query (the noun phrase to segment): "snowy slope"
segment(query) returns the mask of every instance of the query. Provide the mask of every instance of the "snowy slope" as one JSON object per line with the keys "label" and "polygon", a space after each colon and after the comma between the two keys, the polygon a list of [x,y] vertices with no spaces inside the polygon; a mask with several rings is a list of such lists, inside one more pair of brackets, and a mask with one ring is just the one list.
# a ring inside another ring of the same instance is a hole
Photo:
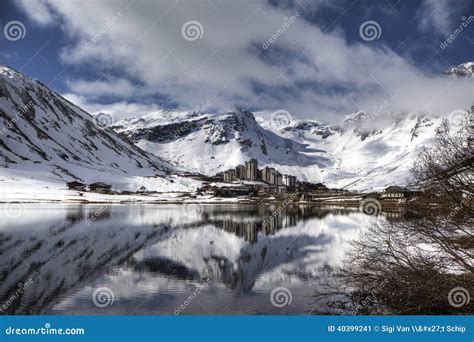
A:
{"label": "snowy slope", "polygon": [[0,66],[0,176],[1,192],[13,191],[17,185],[30,182],[35,188],[65,186],[66,181],[77,180],[88,183],[102,181],[121,189],[137,190],[145,180],[148,187],[157,190],[179,189],[179,182],[172,183],[168,178],[173,169],[170,165],[156,157],[141,150],[116,133],[112,129],[104,127],[90,115],[66,100],[40,82],[32,79],[6,66]]}
{"label": "snowy slope", "polygon": [[307,122],[296,122],[280,130],[281,134],[286,137],[297,141],[306,143],[313,148],[318,148],[324,151],[333,160],[333,164],[321,171],[321,177],[324,183],[334,187],[363,190],[380,189],[393,184],[406,184],[410,182],[410,169],[421,148],[430,145],[435,134],[435,130],[441,122],[440,118],[416,115],[406,116],[386,125],[383,129],[369,129],[367,123],[371,121],[371,116],[360,111],[346,118],[341,127],[328,127],[317,123]]}
{"label": "snowy slope", "polygon": [[331,161],[324,155],[315,153],[316,151],[304,144],[282,137],[275,133],[261,127],[256,121],[252,112],[236,110],[219,115],[187,113],[175,113],[164,117],[156,116],[146,116],[139,119],[130,119],[121,121],[113,125],[114,129],[136,143],[139,147],[160,157],[179,167],[183,167],[210,175],[238,165],[251,158],[258,159],[260,168],[265,165],[277,167],[281,172],[295,175],[302,179],[307,179],[306,172],[313,170],[318,173],[319,168],[324,168],[330,165]]}
{"label": "snowy slope", "polygon": [[165,118],[159,115],[121,121],[114,125],[114,129],[138,144],[142,148],[163,158],[173,164],[211,175],[237,165],[251,158],[256,158],[261,166],[266,165],[274,166],[282,172],[295,175],[301,180],[309,180],[315,182],[323,182],[331,187],[335,187],[361,190],[380,189],[393,184],[406,184],[410,182],[410,168],[418,153],[423,146],[429,145],[441,120],[435,117],[415,115],[392,118],[381,129],[370,127],[373,121],[370,115],[363,112],[357,112],[347,116],[344,122],[337,127],[318,122],[293,120],[285,126],[277,127],[270,122],[247,112],[236,111],[219,115],[179,113],[169,114]]}

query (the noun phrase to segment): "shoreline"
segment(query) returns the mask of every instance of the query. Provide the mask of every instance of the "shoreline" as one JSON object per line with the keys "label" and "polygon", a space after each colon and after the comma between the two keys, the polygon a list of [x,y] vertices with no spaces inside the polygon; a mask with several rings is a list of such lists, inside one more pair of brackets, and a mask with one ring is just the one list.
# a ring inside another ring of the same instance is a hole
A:
{"label": "shoreline", "polygon": [[[328,207],[348,209],[359,209],[363,199],[359,200],[341,200],[301,201],[288,203],[283,200],[269,199],[263,199],[257,200],[251,199],[227,198],[220,198],[215,200],[203,199],[195,199],[183,198],[183,200],[169,199],[147,199],[143,200],[129,199],[118,199],[114,200],[102,199],[21,199],[0,200],[0,205],[11,203],[34,204],[72,204],[95,205],[99,204],[116,205],[186,205],[190,204],[205,205],[258,205],[297,206]],[[396,202],[380,200],[379,202],[381,206],[381,210],[388,211],[405,211],[405,204]]]}
{"label": "shoreline", "polygon": [[45,191],[28,193],[24,191],[4,193],[0,193],[0,205],[16,203],[24,204],[93,205],[216,205],[230,205],[273,206],[280,207],[301,206],[344,209],[365,210],[366,204],[369,210],[393,212],[402,212],[406,210],[406,202],[394,200],[382,199],[375,200],[368,198],[366,193],[357,193],[329,196],[322,196],[309,200],[300,198],[299,201],[293,201],[286,197],[279,198],[274,196],[264,197],[243,196],[231,197],[217,197],[213,195],[198,195],[193,192],[161,192],[117,194],[61,189],[49,189]]}

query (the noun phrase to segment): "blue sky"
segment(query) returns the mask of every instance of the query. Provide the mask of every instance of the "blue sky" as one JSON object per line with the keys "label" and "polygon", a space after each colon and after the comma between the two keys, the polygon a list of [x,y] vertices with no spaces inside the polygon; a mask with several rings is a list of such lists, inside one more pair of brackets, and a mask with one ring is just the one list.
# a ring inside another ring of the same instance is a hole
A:
{"label": "blue sky", "polygon": [[[39,80],[91,112],[109,112],[118,118],[142,115],[164,108],[195,109],[209,102],[211,111],[223,111],[235,104],[254,111],[286,110],[294,117],[336,121],[344,115],[359,109],[370,111],[386,101],[390,104],[386,111],[397,112],[421,111],[442,113],[465,108],[474,98],[473,81],[464,79],[456,80],[441,76],[443,70],[452,65],[474,60],[474,0],[383,0],[379,1],[361,0],[281,0],[261,1],[241,0],[231,2],[216,0],[177,1],[173,0],[151,1],[128,0],[104,1],[9,0],[1,2],[0,63],[9,65]],[[24,27],[24,37],[20,39],[7,39],[5,28],[11,21],[20,21]],[[365,25],[376,31],[374,36],[365,36],[361,29]],[[456,38],[446,44],[446,39],[454,33]]]}

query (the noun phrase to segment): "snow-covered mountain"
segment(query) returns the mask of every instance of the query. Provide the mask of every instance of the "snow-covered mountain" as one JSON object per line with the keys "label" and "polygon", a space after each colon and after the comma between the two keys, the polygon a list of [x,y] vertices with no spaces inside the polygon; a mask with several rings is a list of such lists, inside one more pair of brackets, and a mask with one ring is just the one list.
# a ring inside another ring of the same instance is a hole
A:
{"label": "snow-covered mountain", "polygon": [[445,70],[444,73],[445,75],[449,75],[467,77],[472,77],[474,74],[474,62],[465,62],[467,63],[460,64],[456,66],[451,67]]}
{"label": "snow-covered mountain", "polygon": [[391,118],[383,128],[372,127],[374,119],[370,114],[359,112],[349,115],[341,125],[330,125],[314,121],[302,120],[293,120],[286,125],[278,126],[272,122],[261,117],[256,118],[249,112],[236,110],[219,115],[186,113],[168,114],[165,119],[161,113],[136,119],[129,119],[116,123],[113,128],[135,142],[143,149],[159,156],[177,166],[186,167],[209,175],[233,167],[251,158],[256,158],[260,163],[259,167],[266,165],[275,167],[284,173],[295,175],[301,180],[326,183],[329,187],[341,187],[360,190],[379,189],[389,185],[409,183],[410,174],[409,170],[420,149],[429,144],[435,133],[435,128],[442,122],[439,118],[419,115],[403,116],[397,119]]}
{"label": "snow-covered mountain", "polygon": [[174,165],[210,175],[238,165],[251,158],[257,159],[261,165],[276,166],[281,172],[296,175],[302,179],[308,178],[306,174],[311,171],[318,172],[319,169],[328,167],[332,162],[323,152],[309,147],[305,144],[286,138],[260,126],[251,112],[236,109],[221,115],[186,113],[168,113],[164,118],[162,113],[146,116],[139,119],[127,119],[114,124],[113,128],[135,143],[141,148],[163,158]]}
{"label": "snow-covered mountain", "polygon": [[15,191],[16,187],[30,183],[26,186],[50,188],[47,184],[54,184],[64,186],[67,181],[76,180],[88,183],[102,181],[121,189],[138,189],[145,179],[149,188],[163,189],[172,188],[177,189],[179,184],[170,179],[171,166],[162,160],[141,150],[109,128],[103,126],[90,115],[65,99],[40,82],[26,76],[8,67],[0,65],[0,185],[2,192]]}
{"label": "snow-covered mountain", "polygon": [[[139,118],[120,121],[109,128],[41,83],[5,66],[0,66],[0,183],[1,187],[0,198],[23,187],[23,192],[33,188],[51,192],[65,187],[65,182],[76,179],[87,183],[102,181],[122,190],[137,190],[144,186],[149,190],[164,191],[194,191],[198,185],[196,181],[176,175],[181,170],[195,171],[210,175],[236,166],[251,158],[258,159],[259,167],[273,166],[283,173],[295,175],[301,180],[325,183],[331,187],[365,190],[382,188],[394,184],[409,183],[409,170],[420,149],[429,144],[441,119],[435,117],[418,115],[404,115],[374,126],[375,116],[360,111],[349,115],[341,125],[330,125],[315,121],[293,120],[283,125],[262,118],[270,116],[262,113],[256,118],[253,113],[239,109],[216,115],[191,112],[179,112],[163,111]],[[474,63],[464,63],[461,68],[472,70]]]}
{"label": "snow-covered mountain", "polygon": [[332,160],[331,165],[321,170],[321,180],[330,186],[352,189],[368,190],[373,189],[380,189],[393,184],[410,184],[410,169],[419,151],[425,146],[429,146],[435,134],[435,130],[440,124],[442,119],[434,117],[415,114],[394,119],[382,128],[372,127],[373,116],[363,112],[358,112],[347,117],[339,127],[330,127],[309,121],[291,123],[286,127],[282,128],[280,132],[284,137],[299,142],[308,144],[310,148],[323,150]]}

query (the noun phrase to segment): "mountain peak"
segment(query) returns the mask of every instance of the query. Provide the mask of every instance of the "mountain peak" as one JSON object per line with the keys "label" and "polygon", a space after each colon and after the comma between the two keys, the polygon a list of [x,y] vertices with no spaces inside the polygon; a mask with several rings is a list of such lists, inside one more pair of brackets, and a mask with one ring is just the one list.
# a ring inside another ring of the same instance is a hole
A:
{"label": "mountain peak", "polygon": [[19,72],[12,68],[6,65],[0,64],[0,74],[1,76],[5,76],[9,78],[20,77],[24,76],[19,73]]}
{"label": "mountain peak", "polygon": [[353,127],[357,127],[363,124],[367,121],[370,116],[369,114],[363,111],[358,111],[344,116],[343,122],[342,123],[342,127],[348,128]]}
{"label": "mountain peak", "polygon": [[453,66],[443,71],[445,72],[442,72],[446,75],[458,76],[465,77],[472,77],[474,74],[474,61],[470,61],[472,62],[468,62]]}
{"label": "mountain peak", "polygon": [[231,110],[227,111],[226,114],[231,115],[232,115],[236,118],[242,123],[248,122],[249,119],[252,122],[256,123],[256,121],[255,117],[253,113],[249,111],[246,111],[236,106]]}

